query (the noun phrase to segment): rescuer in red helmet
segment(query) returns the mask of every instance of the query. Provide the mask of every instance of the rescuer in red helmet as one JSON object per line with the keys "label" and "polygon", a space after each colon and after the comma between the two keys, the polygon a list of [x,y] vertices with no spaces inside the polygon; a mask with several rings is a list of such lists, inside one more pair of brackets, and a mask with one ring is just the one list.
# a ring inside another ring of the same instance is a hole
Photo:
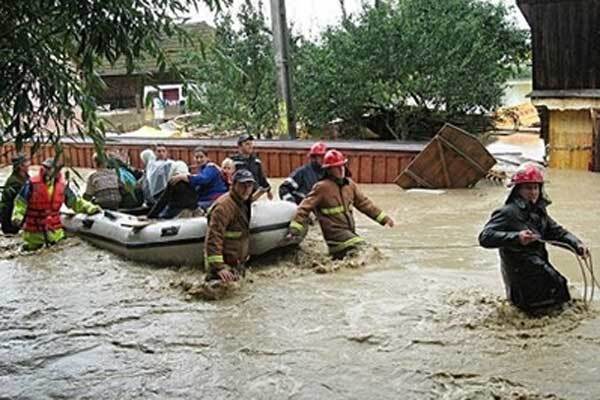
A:
{"label": "rescuer in red helmet", "polygon": [[312,188],[323,176],[323,167],[322,169],[323,158],[327,150],[326,144],[322,142],[317,142],[312,145],[308,154],[309,162],[293,171],[288,178],[285,179],[279,188],[279,195],[281,199],[299,204],[312,189]]}
{"label": "rescuer in red helmet", "polygon": [[364,239],[357,234],[355,222],[353,215],[353,208],[357,209],[382,225],[390,227],[394,227],[394,221],[380,209],[366,196],[361,192],[355,182],[348,178],[346,172],[347,160],[341,152],[336,150],[328,150],[324,157],[322,166],[325,171],[324,177],[314,185],[312,190],[299,205],[296,215],[290,224],[288,238],[292,239],[300,235],[306,228],[306,223],[311,212],[315,213],[331,255],[337,259],[345,257],[350,250],[354,249],[364,243]]}
{"label": "rescuer in red helmet", "polygon": [[526,163],[521,166],[512,177],[509,185],[512,189],[503,207],[495,211],[479,236],[479,244],[486,248],[498,248],[501,256],[501,269],[508,298],[515,306],[526,311],[531,311],[561,304],[571,300],[566,279],[550,263],[544,242],[549,240],[561,242],[573,248],[581,255],[587,254],[589,250],[580,240],[557,223],[547,213],[547,206],[551,203],[543,191],[544,179],[544,172],[541,167],[533,163]]}

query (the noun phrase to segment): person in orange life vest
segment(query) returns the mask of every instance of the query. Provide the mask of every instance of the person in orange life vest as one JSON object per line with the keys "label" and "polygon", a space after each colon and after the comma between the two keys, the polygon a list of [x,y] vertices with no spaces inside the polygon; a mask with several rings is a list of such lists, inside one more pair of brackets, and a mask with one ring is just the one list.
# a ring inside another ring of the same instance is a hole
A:
{"label": "person in orange life vest", "polygon": [[336,150],[328,150],[324,157],[322,167],[325,171],[325,176],[313,186],[312,190],[298,206],[295,216],[289,225],[288,240],[295,240],[306,228],[306,223],[312,210],[316,215],[331,256],[335,259],[344,258],[351,250],[361,246],[365,240],[356,233],[356,226],[353,214],[353,207],[371,218],[383,226],[394,227],[394,220],[388,216],[365,195],[360,190],[354,181],[347,177],[346,168],[347,160],[342,153]]}
{"label": "person in orange life vest", "polygon": [[60,170],[62,166],[56,164],[55,160],[51,158],[43,162],[38,174],[30,178],[15,199],[14,209],[12,215],[12,223],[18,226],[24,223],[23,230],[24,250],[34,250],[54,244],[65,237],[60,218],[60,209],[63,203],[78,213],[93,214],[102,211],[99,207],[77,196],[67,185]]}

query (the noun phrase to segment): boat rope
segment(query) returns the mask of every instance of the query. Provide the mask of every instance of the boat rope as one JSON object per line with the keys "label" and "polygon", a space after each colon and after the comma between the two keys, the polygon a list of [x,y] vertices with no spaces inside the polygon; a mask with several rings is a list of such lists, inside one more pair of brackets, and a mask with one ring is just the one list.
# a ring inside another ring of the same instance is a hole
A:
{"label": "boat rope", "polygon": [[[594,274],[593,260],[590,252],[588,251],[583,255],[579,255],[576,248],[568,244],[562,242],[550,240],[543,240],[539,239],[538,241],[542,243],[546,243],[569,251],[574,254],[579,266],[582,276],[584,286],[583,291],[583,300],[585,308],[588,308],[594,297],[596,286],[600,291],[600,285]],[[588,280],[588,272],[589,274],[589,283]],[[588,295],[588,288],[589,290],[589,298]]]}

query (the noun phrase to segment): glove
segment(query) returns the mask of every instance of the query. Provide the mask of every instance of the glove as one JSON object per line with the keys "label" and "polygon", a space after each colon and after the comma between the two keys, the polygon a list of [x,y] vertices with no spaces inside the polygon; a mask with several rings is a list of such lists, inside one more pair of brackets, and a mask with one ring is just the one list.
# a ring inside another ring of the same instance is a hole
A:
{"label": "glove", "polygon": [[97,206],[93,206],[88,210],[88,214],[90,215],[94,215],[99,213],[103,210],[101,208]]}

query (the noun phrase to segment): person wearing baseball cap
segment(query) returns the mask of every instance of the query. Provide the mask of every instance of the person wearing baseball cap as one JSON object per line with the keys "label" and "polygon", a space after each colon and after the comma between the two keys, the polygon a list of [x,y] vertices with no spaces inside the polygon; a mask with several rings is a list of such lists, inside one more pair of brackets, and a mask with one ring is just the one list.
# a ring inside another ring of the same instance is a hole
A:
{"label": "person wearing baseball cap", "polygon": [[229,157],[233,160],[236,170],[244,169],[250,171],[253,175],[256,182],[254,187],[253,200],[255,201],[266,193],[269,200],[273,200],[273,195],[271,191],[271,186],[267,179],[263,170],[261,160],[254,153],[254,143],[255,137],[250,134],[243,134],[237,139],[238,153]]}
{"label": "person wearing baseball cap", "polygon": [[206,280],[210,281],[219,280],[223,282],[230,282],[238,279],[244,272],[246,262],[249,256],[251,205],[256,180],[250,171],[243,169],[234,172],[231,188],[228,193],[218,198],[211,207],[208,214],[208,227],[205,242],[205,265],[207,273]]}
{"label": "person wearing baseball cap", "polygon": [[322,166],[326,172],[325,177],[313,186],[312,190],[299,205],[295,216],[290,224],[287,239],[294,242],[307,228],[307,224],[311,211],[316,215],[331,256],[335,259],[342,259],[364,244],[365,240],[356,233],[356,225],[353,214],[353,207],[383,226],[394,227],[394,220],[372,202],[347,175],[346,166],[348,161],[339,150],[330,150],[325,153]]}
{"label": "person wearing baseball cap", "polygon": [[11,219],[14,206],[14,200],[29,178],[28,169],[29,171],[30,161],[21,152],[12,158],[12,172],[5,182],[0,203],[0,220],[3,233],[8,234],[15,234],[19,232],[20,227],[12,224]]}
{"label": "person wearing baseball cap", "polygon": [[324,172],[322,168],[323,158],[327,150],[326,144],[322,142],[317,142],[312,145],[308,154],[309,162],[293,171],[282,183],[279,188],[279,195],[281,199],[299,204],[312,189],[313,186],[324,176]]}
{"label": "person wearing baseball cap", "polygon": [[544,172],[541,166],[534,163],[526,163],[521,165],[512,177],[509,186],[511,190],[504,206],[494,211],[479,236],[479,242],[482,247],[499,249],[501,260],[501,270],[508,299],[515,306],[527,312],[533,311],[563,304],[571,299],[566,278],[558,272],[550,262],[544,241],[557,241],[571,248],[580,255],[585,256],[590,252],[582,241],[561,226],[548,215],[547,208],[551,203],[544,192]]}
{"label": "person wearing baseball cap", "polygon": [[62,166],[52,157],[43,162],[38,174],[30,178],[16,197],[11,220],[13,225],[20,226],[24,221],[23,231],[24,249],[29,251],[54,244],[65,238],[60,215],[60,208],[64,204],[78,213],[93,214],[100,212],[100,208],[78,196],[70,189],[61,173]]}

